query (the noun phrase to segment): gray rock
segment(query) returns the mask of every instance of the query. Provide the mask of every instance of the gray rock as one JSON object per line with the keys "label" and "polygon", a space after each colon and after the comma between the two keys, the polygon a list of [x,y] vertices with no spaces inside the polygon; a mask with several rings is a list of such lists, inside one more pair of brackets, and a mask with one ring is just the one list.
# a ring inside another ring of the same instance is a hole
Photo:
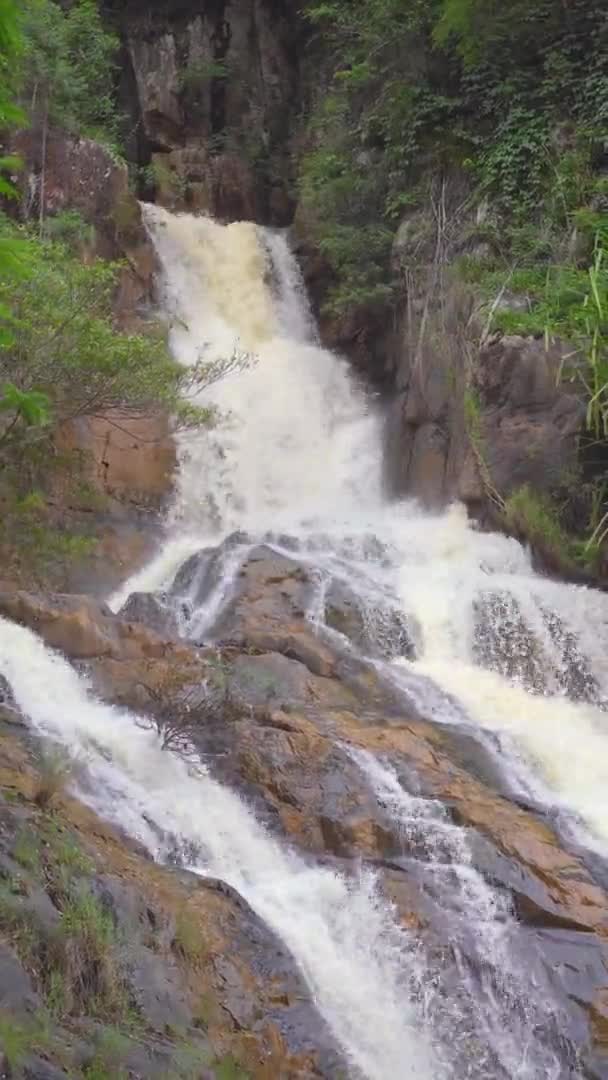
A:
{"label": "gray rock", "polygon": [[41,1003],[39,996],[35,991],[29,976],[18,959],[5,944],[0,944],[0,1011],[33,1013],[40,1007]]}
{"label": "gray rock", "polygon": [[389,603],[384,604],[380,602],[373,605],[365,605],[360,597],[343,582],[333,579],[327,591],[325,601],[325,619],[327,626],[338,631],[349,639],[355,647],[367,655],[388,660],[401,656],[411,659],[415,656],[415,649],[413,633],[408,619],[400,610]]}
{"label": "gray rock", "polygon": [[163,1032],[168,1028],[186,1028],[192,1023],[192,1014],[184,989],[184,980],[177,966],[168,958],[161,958],[148,947],[135,944],[131,950],[128,963],[130,984],[137,1006],[148,1025],[159,1032]]}
{"label": "gray rock", "polygon": [[70,1075],[60,1068],[38,1057],[27,1058],[22,1067],[24,1080],[69,1080]]}
{"label": "gray rock", "polygon": [[136,592],[131,594],[119,613],[119,617],[124,620],[142,623],[165,638],[178,639],[179,631],[177,619],[169,604],[164,602],[163,599],[151,593]]}

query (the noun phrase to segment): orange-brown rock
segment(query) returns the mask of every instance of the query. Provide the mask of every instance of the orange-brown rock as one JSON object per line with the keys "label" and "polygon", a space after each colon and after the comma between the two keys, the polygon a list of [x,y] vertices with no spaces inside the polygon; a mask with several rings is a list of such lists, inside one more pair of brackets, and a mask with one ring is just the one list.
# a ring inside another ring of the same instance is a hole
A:
{"label": "orange-brown rock", "polygon": [[83,479],[103,497],[115,499],[124,504],[135,504],[138,508],[159,509],[172,487],[176,458],[175,444],[170,432],[168,418],[162,414],[129,416],[117,408],[100,417],[81,417],[64,425],[58,434],[58,447],[65,452],[76,452],[81,454]]}
{"label": "orange-brown rock", "polygon": [[[141,1042],[172,1052],[171,1035],[180,1025],[192,1040],[204,1039],[217,1060],[230,1053],[254,1080],[311,1080],[339,1075],[341,1060],[288,953],[239,895],[221,882],[158,866],[82,804],[62,793],[55,803],[51,832],[47,818],[33,805],[39,777],[28,753],[16,738],[2,730],[0,742],[0,854],[7,866],[6,848],[19,828],[49,847],[49,836],[92,859],[93,884],[128,943],[132,990],[139,1003],[139,1024],[146,1037]],[[191,954],[177,946],[176,925],[186,922],[198,944]],[[61,1045],[62,1031],[56,1030],[47,1051],[52,1060]],[[153,986],[139,986],[137,975],[139,970],[154,972]],[[23,894],[39,888],[22,873]],[[47,895],[38,891],[45,913],[54,911]],[[137,1070],[138,1075],[161,1075],[157,1070],[148,1074],[145,1061]],[[18,812],[10,807],[16,798],[21,803]],[[181,1046],[178,1038],[174,1049],[177,1057]]]}
{"label": "orange-brown rock", "polygon": [[170,656],[175,664],[190,662],[193,651],[187,646],[164,640],[153,631],[139,623],[130,622],[116,618],[108,608],[87,596],[67,594],[34,594],[19,590],[0,593],[0,613],[36,631],[48,645],[75,659],[110,658],[121,661],[159,660]]}

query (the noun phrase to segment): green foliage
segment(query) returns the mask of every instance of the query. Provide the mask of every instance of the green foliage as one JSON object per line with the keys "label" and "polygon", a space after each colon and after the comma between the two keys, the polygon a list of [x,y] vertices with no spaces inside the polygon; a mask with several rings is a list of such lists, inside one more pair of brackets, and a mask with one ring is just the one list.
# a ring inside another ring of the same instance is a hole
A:
{"label": "green foliage", "polygon": [[[568,360],[564,362],[560,378],[570,382],[585,401],[587,428],[598,438],[608,438],[608,214],[595,214],[579,217],[579,225],[583,228],[592,227],[595,231],[590,265],[584,268],[576,265],[551,263],[513,269],[508,272],[471,259],[460,261],[459,272],[470,281],[474,281],[491,304],[491,327],[508,334],[512,333],[544,337],[548,340],[559,338],[571,347]],[[517,306],[494,304],[495,298],[500,296],[505,287],[518,298]]]}
{"label": "green foliage", "polygon": [[22,93],[36,118],[54,122],[74,132],[112,143],[116,141],[120,119],[116,113],[113,88],[119,42],[104,26],[95,0],[80,0],[66,7],[51,0],[25,0],[21,20],[25,42],[22,70]]}
{"label": "green foliage", "polygon": [[229,1055],[217,1062],[214,1068],[214,1072],[216,1080],[248,1080],[248,1075],[239,1065],[232,1056]]}
{"label": "green foliage", "polygon": [[112,304],[119,266],[102,262],[83,264],[63,244],[31,237],[25,240],[30,270],[26,278],[0,281],[0,299],[13,309],[13,340],[0,354],[0,377],[6,380],[0,406],[0,457],[44,439],[51,418],[55,424],[80,415],[101,415],[113,408],[120,409],[126,427],[130,416],[162,409],[174,414],[178,422],[193,426],[210,420],[209,410],[189,408],[182,395],[187,390],[198,391],[208,380],[217,377],[217,370],[203,363],[186,370],[170,356],[165,335],[156,328],[148,334],[126,334],[115,331],[112,318]]}
{"label": "green foliage", "polygon": [[13,1016],[0,1016],[0,1044],[11,1074],[19,1068],[24,1058],[31,1049],[31,1036],[27,1028],[17,1022]]}
{"label": "green foliage", "polygon": [[24,45],[19,24],[19,10],[15,0],[0,0],[0,127],[7,128],[23,121],[23,114],[15,100],[16,94],[13,80],[15,64],[21,55]]}
{"label": "green foliage", "polygon": [[[330,303],[342,309],[360,301],[366,286],[375,302],[385,303],[391,296],[388,250],[368,268],[363,245],[349,249],[349,258],[335,259],[334,232],[343,227],[364,229],[373,224],[391,231],[400,213],[414,204],[420,179],[456,165],[470,173],[471,184],[490,199],[495,220],[497,242],[503,256],[518,256],[510,247],[510,233],[538,228],[540,216],[549,213],[555,233],[563,235],[575,210],[593,196],[593,160],[603,144],[608,116],[608,11],[595,0],[572,0],[566,5],[547,0],[401,0],[328,0],[307,5],[306,15],[335,51],[329,92],[319,99],[309,125],[309,148],[301,166],[300,187],[307,216],[322,243],[338,284]],[[383,294],[376,291],[377,279],[387,286]]]}
{"label": "green foliage", "polygon": [[190,915],[188,911],[184,909],[177,914],[173,944],[173,948],[187,961],[192,964],[197,964],[203,959],[206,953],[206,946],[202,935],[200,923]]}
{"label": "green foliage", "polygon": [[39,840],[36,834],[32,829],[24,828],[17,833],[12,851],[13,858],[24,868],[35,873],[40,870],[40,847]]}
{"label": "green foliage", "polygon": [[196,94],[208,86],[210,82],[217,79],[222,80],[227,79],[229,72],[226,61],[222,59],[212,58],[208,59],[191,60],[181,73],[180,80],[180,89],[190,95]]}
{"label": "green foliage", "polygon": [[88,224],[77,210],[65,210],[58,214],[46,218],[43,227],[43,235],[46,240],[53,241],[63,244],[76,253],[80,253],[92,248],[95,236],[94,226]]}
{"label": "green foliage", "polygon": [[11,423],[15,424],[20,422],[26,427],[41,426],[47,423],[49,419],[49,400],[47,395],[34,390],[22,392],[12,383],[5,383],[0,398],[0,412],[8,412],[12,415]]}
{"label": "green foliage", "polygon": [[120,1062],[128,1051],[130,1042],[117,1028],[107,1027],[102,1030],[97,1040],[95,1055],[91,1061],[84,1068],[83,1073],[86,1080],[126,1080],[128,1074],[127,1070],[121,1067]]}
{"label": "green foliage", "polygon": [[43,974],[48,992],[52,975],[57,971],[61,972],[64,983],[64,1008],[71,1012],[83,1012],[102,1017],[121,1019],[128,1015],[129,1007],[128,991],[121,965],[119,944],[112,916],[93,893],[81,886],[72,890],[64,900],[61,923],[47,950],[45,970]]}
{"label": "green foliage", "polygon": [[465,427],[469,437],[479,450],[482,442],[481,409],[478,395],[472,388],[466,388],[464,395],[464,405]]}
{"label": "green foliage", "polygon": [[250,357],[240,353],[209,364],[202,353],[198,362],[186,368],[173,359],[168,348],[166,326],[151,323],[142,333],[120,333],[114,325],[113,303],[121,266],[99,260],[82,262],[77,251],[87,232],[79,216],[70,214],[49,229],[60,231],[70,244],[35,235],[0,218],[0,243],[5,238],[13,259],[0,277],[0,310],[10,313],[10,330],[0,342],[0,501],[0,540],[5,567],[11,559],[19,571],[41,580],[51,574],[60,589],[67,583],[60,577],[69,563],[89,557],[96,546],[85,525],[72,532],[59,525],[54,507],[59,479],[63,490],[82,481],[78,456],[58,449],[57,433],[63,423],[79,417],[108,417],[128,434],[132,421],[141,416],[168,415],[173,430],[197,428],[214,422],[214,410],[200,404],[200,394],[211,382],[250,363]]}
{"label": "green foliage", "polygon": [[[36,803],[42,809],[50,809],[57,797],[66,787],[71,775],[71,763],[69,758],[61,748],[49,748],[45,747],[37,755],[36,763],[38,771],[35,796]],[[67,547],[58,550],[57,554],[69,554],[77,558],[80,553],[76,550],[73,542],[76,538],[64,534]],[[40,546],[40,537],[37,542]]]}
{"label": "green foliage", "polygon": [[559,511],[548,496],[543,496],[533,491],[527,484],[515,491],[505,502],[504,516],[507,526],[542,550],[558,557],[563,562],[570,561],[570,542],[559,520]]}

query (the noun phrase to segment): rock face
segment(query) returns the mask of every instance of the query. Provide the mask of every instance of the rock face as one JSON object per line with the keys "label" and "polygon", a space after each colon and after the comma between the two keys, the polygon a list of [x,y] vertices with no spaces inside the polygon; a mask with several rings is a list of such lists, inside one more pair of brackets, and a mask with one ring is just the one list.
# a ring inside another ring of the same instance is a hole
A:
{"label": "rock face", "polygon": [[[155,866],[78,803],[62,794],[51,816],[37,809],[33,799],[39,779],[29,753],[2,729],[0,736],[0,875],[2,891],[0,966],[0,1056],[8,1075],[14,1075],[17,1044],[22,1075],[55,1079],[99,1073],[151,1078],[190,1075],[212,1080],[231,1075],[271,1080],[277,1075],[302,1080],[339,1075],[342,1062],[287,952],[238,895],[221,882]],[[67,922],[79,896],[101,925],[109,928],[103,955],[86,938],[86,926]],[[86,980],[79,984],[76,972],[88,945]],[[104,964],[113,977],[110,986],[99,980]],[[38,1018],[53,1000],[52,1008],[44,1029]]]}
{"label": "rock face", "polygon": [[[504,793],[498,772],[458,734],[411,718],[373,667],[357,662],[329,636],[315,632],[305,615],[314,587],[304,565],[263,545],[248,552],[214,631],[232,697],[231,711],[207,716],[194,738],[219,778],[243,792],[267,826],[315,858],[335,858],[345,869],[361,860],[374,866],[403,926],[415,929],[424,950],[446,949],[443,908],[446,898],[429,877],[428,860],[433,861],[433,815],[441,811],[447,843],[468,844],[473,866],[507,898],[521,928],[510,947],[522,950],[517,962],[548,984],[566,1039],[579,1046],[600,1076],[608,1075],[608,1063],[602,1056],[603,987],[608,983],[608,895],[578,855],[566,849],[550,824],[535,812],[512,803]],[[403,827],[374,790],[358,762],[358,752],[390,764],[409,796],[419,800],[418,818]],[[341,595],[328,602],[329,613],[342,609],[341,629],[357,639],[361,627]],[[204,556],[221,565],[221,552]],[[441,965],[437,977],[448,979],[447,968]]]}
{"label": "rock face", "polygon": [[71,136],[60,130],[51,130],[46,141],[46,153],[43,170],[40,133],[30,128],[13,136],[10,149],[24,161],[24,168],[17,179],[22,200],[22,214],[27,218],[40,214],[41,208],[45,216],[53,216],[67,210],[77,210],[94,229],[93,253],[103,258],[125,259],[116,306],[117,313],[125,322],[132,322],[140,304],[150,299],[156,262],[154,251],[143,225],[140,206],[130,188],[127,165],[115,160],[107,149],[93,140]]}
{"label": "rock face", "polygon": [[[211,708],[194,706],[188,724],[192,741],[217,778],[240,792],[272,833],[307,855],[351,874],[363,865],[372,868],[401,925],[414,936],[430,980],[443,987],[448,1001],[464,964],[475,985],[483,963],[483,979],[500,980],[502,969],[480,960],[470,920],[478,918],[474,889],[489,889],[512,921],[508,946],[512,962],[552,1003],[541,1034],[565,1061],[576,1049],[592,1076],[606,1077],[606,988],[608,984],[608,898],[601,880],[575,850],[569,849],[542,813],[511,801],[495,765],[472,736],[415,719],[372,663],[362,661],[345,640],[306,619],[316,584],[304,564],[265,545],[251,548],[239,535],[226,542],[230,554],[240,542],[244,561],[204,646],[174,640],[161,616],[172,600],[136,595],[118,617],[86,596],[0,593],[0,613],[35,628],[48,643],[85,664],[99,693],[110,701],[144,710],[151,704],[142,687],[162,694],[167,716],[175,716],[185,693],[219,670],[228,693]],[[341,1063],[287,952],[229,887],[152,865],[61,792],[55,812],[67,829],[76,830],[96,864],[85,883],[134,942],[127,973],[130,991],[150,1033],[146,1054],[170,1055],[165,1025],[177,1024],[196,1044],[209,1039],[215,1054],[231,1052],[260,1080],[340,1075]],[[0,730],[0,788],[19,791],[27,827],[43,828],[33,807],[37,779],[12,725]],[[221,574],[223,548],[192,558],[179,576],[177,591],[196,586],[199,604],[214,584],[212,566]],[[14,999],[6,1005],[20,1015],[46,986],[14,969],[22,959],[9,940],[5,974]],[[361,641],[362,623],[347,594],[328,592],[327,609],[354,645]],[[61,913],[61,899],[28,879],[25,895],[51,933]],[[205,954],[193,953],[177,924],[184,909],[200,928]],[[374,768],[389,768],[402,802],[376,785]],[[16,873],[4,854],[0,841],[0,873]],[[203,993],[205,1022],[199,1027],[194,1010]],[[90,1053],[90,1029],[84,1025],[83,1053]],[[16,812],[0,805],[0,825]],[[0,828],[0,838],[15,834],[17,824]],[[154,1076],[156,1067],[139,1065],[140,1074]],[[49,867],[42,880],[55,880]]]}
{"label": "rock face", "polygon": [[[388,441],[388,474],[394,491],[411,493],[435,507],[456,498],[476,508],[488,501],[493,490],[504,498],[526,483],[538,492],[553,492],[577,467],[577,436],[585,417],[577,394],[559,382],[559,373],[569,345],[557,342],[546,348],[544,339],[518,336],[488,335],[474,290],[461,282],[453,265],[461,254],[484,254],[475,236],[476,220],[462,222],[448,240],[437,238],[430,213],[420,210],[407,215],[397,232],[393,252],[394,269],[402,284],[398,329],[390,347],[396,394],[390,406]],[[453,177],[452,189],[448,183],[448,202],[463,197],[462,181]],[[515,296],[502,302],[517,303]]]}
{"label": "rock face", "polygon": [[141,135],[132,152],[148,170],[144,181],[166,205],[204,210],[223,220],[252,219],[284,225],[290,222],[294,204],[289,193],[291,124],[298,110],[298,47],[301,30],[297,13],[286,1],[250,0],[235,5],[147,4],[131,0],[125,4],[114,4],[124,40],[123,98]]}
{"label": "rock face", "polygon": [[[66,462],[66,469],[58,470],[49,502],[62,527],[97,537],[96,552],[80,566],[65,568],[66,587],[107,589],[122,580],[145,560],[153,545],[153,518],[164,504],[172,488],[176,454],[166,415],[125,416],[118,407],[102,416],[80,418],[64,424],[56,433],[56,449]],[[17,176],[23,218],[52,217],[67,210],[77,211],[92,229],[84,257],[117,260],[122,263],[113,307],[117,325],[125,331],[138,331],[150,311],[157,258],[144,226],[139,202],[132,191],[126,163],[115,160],[106,148],[90,139],[73,137],[59,130],[49,131],[43,170],[40,132],[32,128],[14,135],[10,149],[22,159],[25,167]],[[91,498],[80,498],[74,491],[73,473],[78,475],[79,489],[89,489]]]}
{"label": "rock face", "polygon": [[168,642],[141,623],[115,617],[108,607],[85,595],[59,594],[44,595],[15,591],[0,593],[0,613],[36,631],[51,648],[57,649],[74,659],[108,658],[124,661],[147,659],[160,659],[170,653],[178,653],[184,660],[189,654],[188,646]]}

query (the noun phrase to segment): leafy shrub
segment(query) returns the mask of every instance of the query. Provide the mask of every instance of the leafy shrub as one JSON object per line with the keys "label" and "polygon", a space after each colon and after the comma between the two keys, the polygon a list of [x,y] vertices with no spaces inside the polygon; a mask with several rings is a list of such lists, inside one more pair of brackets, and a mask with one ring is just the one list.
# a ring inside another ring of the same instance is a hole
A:
{"label": "leafy shrub", "polygon": [[23,1060],[31,1048],[31,1036],[29,1031],[12,1017],[8,1016],[0,1016],[0,1044],[11,1075],[20,1067]]}
{"label": "leafy shrub", "polygon": [[[471,186],[491,200],[501,252],[510,255],[511,230],[539,230],[543,214],[551,217],[549,249],[559,244],[575,210],[591,197],[593,184],[592,158],[602,143],[608,109],[608,19],[604,8],[592,0],[574,0],[561,6],[550,0],[434,0],[429,4],[418,0],[364,0],[354,5],[345,0],[310,0],[304,13],[334,54],[329,86],[321,89],[309,123],[309,145],[300,169],[300,189],[308,218],[323,244],[340,225],[363,229],[374,224],[391,229],[401,209],[411,206],[421,180],[432,172],[442,175],[455,164],[470,175]],[[362,288],[368,285],[375,302],[386,303],[391,293],[379,294],[375,281],[391,287],[388,258],[381,263],[383,276],[377,278],[375,265],[369,282],[363,245],[336,266],[330,242],[328,257],[338,279],[338,306],[343,309],[361,300]]]}
{"label": "leafy shrub", "polygon": [[507,526],[538,547],[566,559],[568,558],[568,540],[560,524],[558,512],[548,497],[540,495],[532,490],[527,484],[515,491],[505,502],[504,515]]}
{"label": "leafy shrub", "polygon": [[163,329],[154,326],[145,334],[118,333],[112,322],[112,301],[120,267],[100,261],[84,265],[64,245],[20,233],[4,222],[5,235],[25,236],[28,276],[0,281],[0,298],[13,312],[12,339],[0,353],[0,385],[5,384],[0,401],[0,458],[6,457],[17,445],[21,450],[49,436],[51,426],[75,417],[103,415],[108,409],[119,408],[126,426],[130,415],[162,410],[174,415],[176,426],[198,426],[212,421],[213,411],[193,404],[191,398],[219,377],[246,364],[250,358],[236,354],[216,364],[207,363],[203,360],[186,369],[171,357]]}
{"label": "leafy shrub", "polygon": [[66,753],[59,749],[45,749],[38,754],[36,763],[38,772],[34,799],[37,805],[42,809],[49,809],[57,798],[64,790],[70,779],[72,767],[70,760]]}
{"label": "leafy shrub", "polygon": [[23,868],[36,872],[40,869],[40,846],[38,838],[32,830],[27,828],[23,828],[18,832],[13,847],[12,854],[15,859]]}
{"label": "leafy shrub", "polygon": [[43,972],[47,991],[51,986],[51,981],[57,971],[62,974],[64,986],[64,999],[66,1012],[85,1012],[102,1017],[121,1018],[128,1012],[129,1004],[128,988],[122,969],[119,945],[112,917],[96,896],[83,886],[71,893],[64,902],[60,927],[48,945]]}

